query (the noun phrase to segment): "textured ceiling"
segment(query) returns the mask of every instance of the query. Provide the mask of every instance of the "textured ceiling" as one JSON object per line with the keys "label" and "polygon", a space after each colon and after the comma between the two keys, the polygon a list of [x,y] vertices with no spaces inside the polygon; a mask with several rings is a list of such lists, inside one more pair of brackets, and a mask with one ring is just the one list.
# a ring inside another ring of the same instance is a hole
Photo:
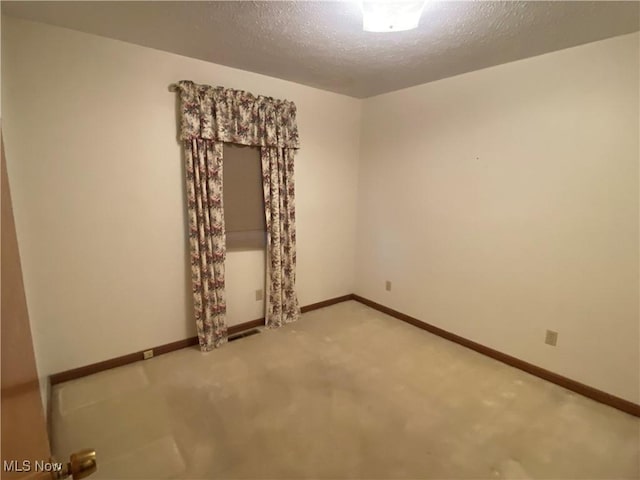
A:
{"label": "textured ceiling", "polygon": [[20,2],[2,1],[2,14],[61,26],[285,79],[351,96],[363,98],[511,61],[634,31],[640,30],[640,3],[636,2],[514,1],[439,2],[430,0],[424,10],[419,28],[413,31],[392,33],[371,33],[362,31],[362,15],[357,1],[329,2],[168,2],[163,1],[129,2]]}

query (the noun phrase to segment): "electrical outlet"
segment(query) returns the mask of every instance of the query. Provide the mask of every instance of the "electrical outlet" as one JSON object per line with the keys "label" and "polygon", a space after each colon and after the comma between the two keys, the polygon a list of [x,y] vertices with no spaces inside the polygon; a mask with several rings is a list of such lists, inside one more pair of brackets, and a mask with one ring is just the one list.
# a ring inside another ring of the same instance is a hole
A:
{"label": "electrical outlet", "polygon": [[386,281],[385,283],[385,287],[386,291],[391,291],[392,285],[391,281]]}
{"label": "electrical outlet", "polygon": [[255,291],[255,299],[256,301],[260,301],[263,300],[263,290],[261,289]]}
{"label": "electrical outlet", "polygon": [[557,346],[558,332],[547,330],[546,333],[545,339],[545,343],[552,346]]}
{"label": "electrical outlet", "polygon": [[143,352],[143,358],[146,360],[152,358],[153,358],[154,354],[153,349],[151,349]]}

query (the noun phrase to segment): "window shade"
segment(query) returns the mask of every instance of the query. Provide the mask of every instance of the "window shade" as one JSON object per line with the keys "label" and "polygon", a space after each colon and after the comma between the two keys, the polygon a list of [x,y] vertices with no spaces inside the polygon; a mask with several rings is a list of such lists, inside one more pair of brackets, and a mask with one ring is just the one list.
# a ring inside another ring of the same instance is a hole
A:
{"label": "window shade", "polygon": [[223,195],[226,236],[228,249],[262,249],[266,243],[266,229],[260,153],[259,147],[251,147],[225,143],[223,153]]}

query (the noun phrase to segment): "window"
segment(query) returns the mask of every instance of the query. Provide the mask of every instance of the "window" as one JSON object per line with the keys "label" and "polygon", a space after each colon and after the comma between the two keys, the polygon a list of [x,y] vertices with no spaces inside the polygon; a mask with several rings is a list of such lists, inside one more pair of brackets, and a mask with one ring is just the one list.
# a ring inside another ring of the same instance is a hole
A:
{"label": "window", "polygon": [[223,153],[223,195],[227,250],[242,250],[263,249],[266,244],[266,228],[260,154],[259,147],[244,146],[225,143]]}

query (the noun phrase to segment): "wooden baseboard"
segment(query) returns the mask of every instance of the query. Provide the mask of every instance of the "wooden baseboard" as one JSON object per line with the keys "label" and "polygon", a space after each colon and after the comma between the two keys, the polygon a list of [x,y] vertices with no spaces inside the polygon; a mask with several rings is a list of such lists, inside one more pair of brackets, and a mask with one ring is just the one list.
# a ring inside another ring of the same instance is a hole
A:
{"label": "wooden baseboard", "polygon": [[350,300],[354,299],[354,294],[349,294],[343,296],[337,297],[305,306],[301,307],[301,312],[304,313],[314,310],[322,308],[339,303]]}
{"label": "wooden baseboard", "polygon": [[[50,375],[49,380],[50,384],[54,385],[110,369],[136,362],[144,359],[144,350],[88,365]],[[194,336],[189,338],[146,349],[145,350],[153,349],[155,356],[164,354],[192,346],[198,345],[198,337]],[[338,303],[353,299],[353,294],[342,296],[301,307],[303,313],[322,308]],[[264,326],[265,318],[257,319],[228,327],[228,334],[233,335],[249,329]]]}
{"label": "wooden baseboard", "polygon": [[[79,378],[106,370],[129,364],[144,359],[143,351],[139,351],[134,353],[128,354],[92,364],[50,375],[51,384],[54,385],[71,380]],[[149,348],[154,350],[154,356],[160,355],[198,344],[198,337],[191,337],[187,339]]]}
{"label": "wooden baseboard", "polygon": [[437,327],[355,294],[353,299],[367,306],[405,322],[480,353],[548,381],[592,399],[640,418],[640,405],[634,403],[555,373],[517,358],[475,342]]}

